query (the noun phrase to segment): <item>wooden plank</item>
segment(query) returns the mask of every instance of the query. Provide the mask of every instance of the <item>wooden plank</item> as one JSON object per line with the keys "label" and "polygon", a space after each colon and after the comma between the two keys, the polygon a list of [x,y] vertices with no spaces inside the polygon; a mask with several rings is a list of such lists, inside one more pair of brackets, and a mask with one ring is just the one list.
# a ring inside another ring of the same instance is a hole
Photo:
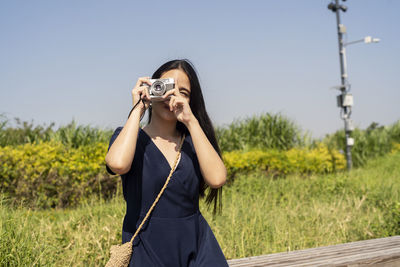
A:
{"label": "wooden plank", "polygon": [[[317,255],[336,250],[341,251],[347,251],[351,249],[360,249],[360,243],[366,248],[370,247],[387,246],[394,246],[399,244],[400,240],[400,235],[399,237],[395,237],[388,239],[389,238],[384,238],[369,240],[352,242],[348,243],[328,246],[314,248],[294,251],[277,253],[267,255],[248,257],[251,258],[257,258],[264,257],[270,259],[276,258],[280,258],[284,255],[290,253],[290,257],[294,257],[297,255],[306,255],[312,253]],[[249,258],[242,258],[240,259],[229,260],[231,261],[245,261]]]}
{"label": "wooden plank", "polygon": [[230,267],[260,266],[271,266],[275,267],[292,266],[354,266],[378,266],[387,267],[400,266],[400,236],[393,236],[395,237],[382,238],[359,241],[342,244],[321,247],[301,250],[288,252],[284,252],[238,259],[227,260]]}
{"label": "wooden plank", "polygon": [[[350,255],[350,258],[354,258],[354,255],[360,255],[364,258],[369,255],[373,255],[373,251],[370,250],[365,253],[360,253],[359,251],[355,253],[351,251],[347,253],[338,253],[318,254],[314,254],[310,253],[305,255],[291,255],[294,253],[285,253],[285,255],[280,255],[281,257],[270,258],[268,257],[254,258],[251,261],[252,264],[264,263],[267,264],[274,264],[274,266],[279,266],[283,265],[283,266],[291,264],[295,264],[300,265],[300,263],[304,262],[308,264],[312,261],[316,263],[314,259],[320,259],[318,260],[324,259],[343,258]],[[235,264],[235,266],[242,266],[240,265],[246,266],[249,261],[242,261],[240,261],[244,264]],[[383,247],[380,249],[376,249],[376,252],[381,256]],[[395,250],[390,252],[391,254],[399,252]]]}
{"label": "wooden plank", "polygon": [[[280,253],[274,257],[267,257],[270,255],[266,255],[262,257],[253,258],[252,263],[257,263],[259,262],[264,263],[268,263],[287,262],[285,263],[292,262],[297,262],[306,260],[310,260],[314,258],[320,258],[318,259],[324,258],[343,257],[347,255],[354,255],[362,253],[364,248],[367,253],[371,253],[375,251],[379,252],[383,250],[392,248],[392,246],[381,246],[379,247],[371,247],[368,249],[364,247],[357,249],[351,249],[338,251],[338,250],[327,251],[324,253],[312,253],[312,251],[302,251],[302,254],[298,253],[290,252],[282,254]],[[249,260],[245,259],[241,259],[241,261],[237,261],[237,263],[242,262],[246,263]],[[239,263],[234,266],[241,266]]]}
{"label": "wooden plank", "polygon": [[[362,247],[360,251],[360,249],[354,249],[344,250],[337,251],[339,250],[328,251],[324,253],[313,253],[307,252],[302,255],[292,255],[288,260],[288,256],[284,257],[281,257],[273,259],[268,259],[267,262],[270,263],[278,262],[281,263],[283,259],[288,261],[285,263],[291,262],[299,264],[301,262],[309,262],[317,258],[319,260],[323,259],[342,258],[346,256],[350,256],[357,255],[367,253],[367,255],[375,252],[376,251],[379,253],[384,250],[393,248],[391,246],[385,247],[381,246],[379,247],[373,247],[364,250],[364,253],[361,251],[366,247]],[[261,262],[265,262],[264,258]],[[288,255],[288,253],[285,254]]]}

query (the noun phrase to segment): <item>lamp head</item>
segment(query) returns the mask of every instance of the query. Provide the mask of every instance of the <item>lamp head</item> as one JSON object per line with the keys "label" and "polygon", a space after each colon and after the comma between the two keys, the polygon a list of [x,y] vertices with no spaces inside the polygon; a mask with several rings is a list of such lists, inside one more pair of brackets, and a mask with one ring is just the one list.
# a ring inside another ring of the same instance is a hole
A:
{"label": "lamp head", "polygon": [[329,8],[332,12],[336,12],[339,8],[340,9],[344,12],[348,11],[347,10],[347,6],[341,5],[336,5],[336,4],[332,2],[328,4],[328,10]]}

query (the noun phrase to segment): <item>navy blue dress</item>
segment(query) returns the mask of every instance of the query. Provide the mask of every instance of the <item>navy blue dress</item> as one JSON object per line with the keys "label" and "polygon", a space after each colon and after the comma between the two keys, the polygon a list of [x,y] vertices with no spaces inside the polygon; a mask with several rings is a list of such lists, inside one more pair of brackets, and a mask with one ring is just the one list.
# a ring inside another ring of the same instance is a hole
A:
{"label": "navy blue dress", "polygon": [[[204,266],[210,267],[217,266],[228,266],[226,259],[209,225],[199,210],[199,180],[203,179],[194,147],[190,135],[187,135],[182,146],[180,160],[165,190],[150,215],[133,242],[133,252],[129,266],[187,267]],[[167,160],[146,132],[139,128],[136,150],[130,171],[122,176],[123,195],[126,202],[126,212],[123,223],[122,232],[122,243],[130,241],[165,182],[171,169]],[[111,138],[109,148],[123,128],[118,126]],[[114,174],[108,166],[106,166],[109,173]]]}

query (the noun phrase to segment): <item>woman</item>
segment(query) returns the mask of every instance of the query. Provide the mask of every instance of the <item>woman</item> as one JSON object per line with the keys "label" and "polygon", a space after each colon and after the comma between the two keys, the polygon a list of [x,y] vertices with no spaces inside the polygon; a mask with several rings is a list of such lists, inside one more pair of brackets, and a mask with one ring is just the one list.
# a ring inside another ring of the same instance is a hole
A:
{"label": "woman", "polygon": [[[123,222],[122,243],[130,241],[165,182],[176,158],[180,142],[184,135],[180,157],[175,170],[165,190],[151,214],[133,241],[133,250],[130,266],[228,266],[226,259],[211,229],[199,210],[199,197],[204,197],[205,188],[211,187],[205,202],[209,204],[214,201],[214,213],[216,212],[218,199],[221,210],[222,185],[226,182],[226,171],[211,122],[207,114],[198,78],[194,69],[188,60],[173,60],[164,64],[153,74],[152,79],[165,78],[173,78],[175,83],[174,89],[166,92],[161,101],[151,101],[147,88],[151,83],[149,77],[139,78],[132,92],[133,108],[124,127],[118,127],[111,138],[108,152],[105,158],[107,169],[112,174],[120,174],[122,178],[123,192],[127,205],[127,211]],[[148,123],[143,129],[138,126],[145,109],[149,109]]]}

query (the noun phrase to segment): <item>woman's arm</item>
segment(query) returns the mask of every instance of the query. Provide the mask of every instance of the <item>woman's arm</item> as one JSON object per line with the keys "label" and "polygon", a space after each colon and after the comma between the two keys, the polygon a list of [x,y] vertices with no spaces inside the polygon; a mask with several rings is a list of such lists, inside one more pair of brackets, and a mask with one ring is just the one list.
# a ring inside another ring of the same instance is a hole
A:
{"label": "woman's arm", "polygon": [[201,173],[206,183],[212,188],[218,188],[225,184],[226,182],[227,171],[222,160],[208,139],[201,127],[197,119],[192,112],[189,103],[189,97],[180,94],[178,82],[176,80],[175,89],[168,92],[162,98],[170,97],[170,110],[173,111],[178,121],[184,123],[190,133],[199,163]]}
{"label": "woman's arm", "polygon": [[193,115],[192,118],[188,121],[185,124],[189,131],[192,138],[192,141],[196,152],[200,167],[201,172],[207,184],[212,188],[218,188],[225,184],[226,182],[227,171],[222,160],[208,139],[197,120]]}
{"label": "woman's arm", "polygon": [[121,131],[111,146],[106,155],[105,159],[106,163],[111,170],[115,173],[121,175],[127,173],[130,169],[133,160],[136,147],[138,133],[141,113],[139,109],[134,109],[131,114]]}
{"label": "woman's arm", "polygon": [[[143,83],[151,84],[148,77],[142,77],[137,80],[136,86],[132,89],[132,97],[134,108],[123,128],[112,144],[107,153],[105,159],[107,165],[113,172],[121,175],[126,173],[130,170],[136,148],[138,133],[140,125],[140,120],[141,116],[145,111],[149,104],[150,97],[147,90],[147,86],[143,86]],[[136,102],[138,104],[135,108]],[[142,98],[144,102],[141,101]]]}

